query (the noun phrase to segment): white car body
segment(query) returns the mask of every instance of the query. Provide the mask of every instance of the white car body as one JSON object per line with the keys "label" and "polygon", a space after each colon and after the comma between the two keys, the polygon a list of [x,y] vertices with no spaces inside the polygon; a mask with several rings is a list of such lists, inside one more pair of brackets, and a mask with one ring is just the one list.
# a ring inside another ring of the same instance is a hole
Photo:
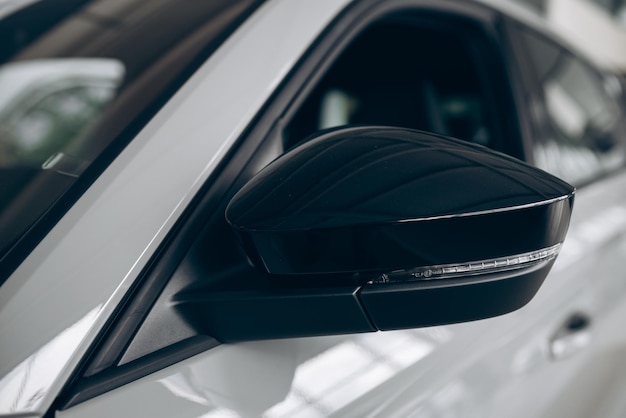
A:
{"label": "white car body", "polygon": [[[469,323],[390,332],[224,344],[54,414],[59,417],[232,417],[241,416],[294,417],[414,417],[621,417],[626,413],[626,333],[622,332],[626,312],[626,279],[621,262],[626,251],[626,194],[626,172],[578,189],[575,209],[566,243],[550,275],[532,302],[520,310],[503,316]],[[141,272],[195,195],[302,54],[336,15],[349,3],[345,0],[288,1],[275,0],[262,5],[179,90],[51,230],[0,289],[0,416],[43,417],[47,413]],[[562,340],[555,337],[571,316],[581,313],[591,318],[591,326]]]}

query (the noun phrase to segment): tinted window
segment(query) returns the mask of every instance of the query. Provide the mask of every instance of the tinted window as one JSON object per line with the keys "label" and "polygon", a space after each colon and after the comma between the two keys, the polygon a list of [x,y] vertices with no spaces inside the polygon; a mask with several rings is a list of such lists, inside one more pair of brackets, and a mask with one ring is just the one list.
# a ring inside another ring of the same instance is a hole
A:
{"label": "tinted window", "polygon": [[0,257],[6,267],[8,251],[21,240],[23,247],[4,271],[10,271],[39,238],[23,240],[24,234],[35,226],[40,229],[28,235],[41,237],[76,197],[152,116],[183,82],[259,2],[254,0],[223,1],[167,0],[138,1],[92,0],[60,0],[56,2],[25,2],[26,6],[0,10],[0,15],[6,14],[0,24],[1,45],[0,50]]}
{"label": "tinted window", "polygon": [[535,164],[575,185],[585,184],[622,166],[625,161],[624,146],[626,138],[622,111],[617,100],[618,92],[612,85],[613,78],[604,78],[585,62],[562,48],[535,33],[519,29],[519,37],[527,59],[523,60],[528,75],[530,112],[535,131],[532,147]]}
{"label": "tinted window", "polygon": [[386,125],[404,127],[438,133],[501,149],[497,141],[495,107],[485,82],[485,76],[478,63],[484,41],[476,28],[461,23],[412,20],[408,18],[393,18],[370,27],[353,42],[330,69],[295,116],[285,132],[287,146],[291,146],[317,130],[344,125],[357,124]]}

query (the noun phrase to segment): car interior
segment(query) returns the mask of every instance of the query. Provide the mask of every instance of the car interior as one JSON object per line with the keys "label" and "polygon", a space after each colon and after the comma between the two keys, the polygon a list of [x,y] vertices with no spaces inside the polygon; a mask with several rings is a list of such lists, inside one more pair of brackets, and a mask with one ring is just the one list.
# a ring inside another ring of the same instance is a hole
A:
{"label": "car interior", "polygon": [[493,145],[490,116],[487,111],[487,99],[477,66],[476,57],[470,49],[470,45],[455,31],[432,23],[415,25],[412,21],[400,22],[393,20],[372,26],[356,39],[339,58],[310,95],[288,127],[285,134],[285,144],[287,149],[314,131],[343,125],[368,124],[397,126],[433,132],[489,146]]}

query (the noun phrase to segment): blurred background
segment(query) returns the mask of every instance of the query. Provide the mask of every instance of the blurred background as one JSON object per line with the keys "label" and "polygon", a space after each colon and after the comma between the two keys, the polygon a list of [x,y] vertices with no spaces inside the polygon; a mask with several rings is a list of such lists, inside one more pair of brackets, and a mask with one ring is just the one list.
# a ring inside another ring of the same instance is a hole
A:
{"label": "blurred background", "polygon": [[514,0],[547,20],[555,31],[571,43],[581,49],[602,68],[619,72],[622,76],[626,75],[626,0]]}

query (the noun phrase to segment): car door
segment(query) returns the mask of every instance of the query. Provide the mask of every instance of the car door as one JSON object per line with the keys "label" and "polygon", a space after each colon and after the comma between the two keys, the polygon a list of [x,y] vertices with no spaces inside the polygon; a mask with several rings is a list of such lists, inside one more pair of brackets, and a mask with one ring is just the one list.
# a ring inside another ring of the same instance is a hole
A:
{"label": "car door", "polygon": [[[587,344],[587,319],[594,311],[588,276],[571,276],[573,249],[566,246],[564,253],[533,302],[518,311],[496,318],[460,324],[401,331],[222,344],[208,335],[201,335],[175,311],[176,294],[196,285],[198,276],[227,287],[234,280],[255,276],[223,221],[224,206],[244,181],[273,159],[319,129],[355,123],[398,125],[452,135],[524,158],[522,127],[511,86],[515,73],[509,73],[501,39],[495,36],[499,14],[487,7],[461,2],[355,2],[332,22],[295,67],[279,72],[271,100],[258,108],[258,115],[216,170],[151,263],[124,306],[118,312],[55,407],[57,417],[100,416],[402,416],[463,416],[468,417],[543,416],[576,371],[586,364],[586,357],[572,355]],[[270,54],[282,45],[260,42],[270,27],[295,14],[321,30],[338,6],[320,2],[301,2],[297,6],[278,0],[255,15],[256,54]],[[241,70],[224,61],[221,74],[242,74]],[[221,78],[224,90],[237,89],[238,79]],[[257,63],[256,71],[266,71],[266,64]],[[285,29],[298,34],[298,24]],[[220,100],[206,96],[207,104]],[[204,129],[213,133],[212,121]]]}
{"label": "car door", "polygon": [[[524,71],[525,97],[533,130],[530,145],[533,160],[536,165],[578,186],[576,209],[572,219],[568,241],[571,253],[564,252],[561,262],[562,269],[568,271],[566,280],[577,281],[586,280],[588,284],[587,295],[592,299],[591,310],[583,313],[590,324],[587,346],[580,355],[586,358],[585,363],[562,389],[549,411],[551,415],[568,416],[620,416],[625,413],[624,403],[616,393],[624,384],[624,335],[619,330],[624,318],[624,287],[625,277],[619,265],[624,253],[625,232],[624,213],[626,198],[621,191],[626,187],[624,170],[626,138],[625,112],[620,102],[621,92],[612,75],[600,72],[580,56],[523,24],[511,24],[510,31],[518,56],[519,67]],[[553,275],[559,275],[561,269],[557,268]]]}

